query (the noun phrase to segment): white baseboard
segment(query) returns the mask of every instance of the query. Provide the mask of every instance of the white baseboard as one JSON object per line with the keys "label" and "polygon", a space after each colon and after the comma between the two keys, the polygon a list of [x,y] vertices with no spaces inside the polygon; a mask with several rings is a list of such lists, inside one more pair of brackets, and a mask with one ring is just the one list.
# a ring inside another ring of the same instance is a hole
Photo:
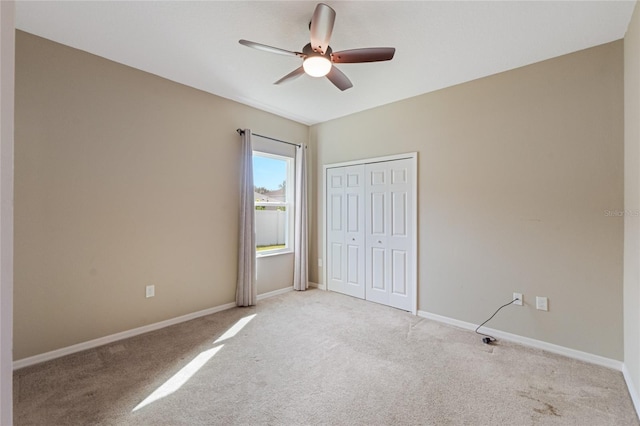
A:
{"label": "white baseboard", "polygon": [[[619,371],[623,371],[623,363],[620,361],[577,350],[526,337],[489,328],[483,327],[484,333],[502,339],[557,354],[613,369]],[[469,330],[475,330],[478,325],[463,321],[419,310],[418,316]]]}
{"label": "white baseboard", "polygon": [[317,288],[321,290],[326,290],[326,286],[323,284],[321,284],[309,281],[309,287]]}
{"label": "white baseboard", "polygon": [[[195,312],[166,320],[125,331],[69,346],[33,356],[13,361],[13,370],[15,370],[68,355],[78,352],[97,347],[142,334],[201,317],[216,313],[225,310],[236,307],[236,302],[231,302],[215,307]],[[257,295],[257,301],[289,292],[294,290],[293,286]]]}
{"label": "white baseboard", "polygon": [[292,286],[276,290],[258,295],[257,298],[258,301],[271,297],[290,292],[294,290],[293,286]]}
{"label": "white baseboard", "polygon": [[622,372],[631,398],[635,408],[637,416],[640,420],[640,397],[628,370],[625,363],[622,367]]}

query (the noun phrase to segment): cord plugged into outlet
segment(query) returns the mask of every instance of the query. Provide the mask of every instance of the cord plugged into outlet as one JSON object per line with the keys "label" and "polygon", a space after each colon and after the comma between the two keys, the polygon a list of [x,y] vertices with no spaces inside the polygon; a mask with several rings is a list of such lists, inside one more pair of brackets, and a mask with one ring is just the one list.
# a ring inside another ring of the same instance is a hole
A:
{"label": "cord plugged into outlet", "polygon": [[523,306],[523,301],[524,301],[522,293],[513,293],[513,304],[516,305]]}
{"label": "cord plugged into outlet", "polygon": [[[480,335],[485,336],[482,340],[485,344],[491,344],[497,341],[495,337],[479,332],[478,330],[493,318],[500,310],[509,305],[514,304],[518,301],[522,301],[522,297],[520,294],[520,298],[513,297],[515,298],[510,302],[501,306],[485,321],[476,328],[475,332]],[[515,292],[514,295],[515,297]]]}

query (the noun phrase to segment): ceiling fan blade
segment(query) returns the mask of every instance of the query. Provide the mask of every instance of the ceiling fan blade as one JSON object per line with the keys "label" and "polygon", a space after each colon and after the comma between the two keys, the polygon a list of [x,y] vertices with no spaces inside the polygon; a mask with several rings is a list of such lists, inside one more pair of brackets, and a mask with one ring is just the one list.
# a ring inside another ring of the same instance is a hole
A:
{"label": "ceiling fan blade", "polygon": [[262,44],[242,39],[239,42],[239,43],[248,47],[254,48],[260,50],[273,53],[285,55],[290,56],[295,56],[304,57],[307,56],[299,52],[295,52],[282,49]]}
{"label": "ceiling fan blade", "polygon": [[356,63],[371,62],[391,60],[395,53],[395,48],[385,47],[376,47],[372,48],[364,48],[340,51],[341,52],[333,52],[331,56],[332,63]]}
{"label": "ceiling fan blade", "polygon": [[330,72],[326,76],[334,85],[342,91],[346,90],[354,86],[353,85],[346,75],[334,66],[332,66]]}
{"label": "ceiling fan blade", "polygon": [[286,75],[274,83],[274,84],[278,84],[295,79],[296,78],[305,73],[303,68],[301,65],[300,67],[296,69],[290,73]]}
{"label": "ceiling fan blade", "polygon": [[314,51],[324,54],[327,52],[336,16],[335,10],[323,3],[319,3],[316,7],[311,20],[310,31],[311,46]]}

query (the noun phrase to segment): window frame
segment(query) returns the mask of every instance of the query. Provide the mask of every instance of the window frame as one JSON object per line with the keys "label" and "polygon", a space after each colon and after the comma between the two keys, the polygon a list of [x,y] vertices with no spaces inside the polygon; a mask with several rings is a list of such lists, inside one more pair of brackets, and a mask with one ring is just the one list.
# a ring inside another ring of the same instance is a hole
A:
{"label": "window frame", "polygon": [[[285,247],[276,249],[264,250],[258,251],[257,243],[255,249],[257,258],[283,254],[293,253],[294,214],[295,202],[295,158],[290,156],[270,153],[259,149],[253,149],[252,155],[271,159],[284,161],[286,165],[285,192],[285,201],[261,202],[254,201],[255,207],[284,207],[286,212],[285,241]],[[254,179],[254,187],[257,185]]]}

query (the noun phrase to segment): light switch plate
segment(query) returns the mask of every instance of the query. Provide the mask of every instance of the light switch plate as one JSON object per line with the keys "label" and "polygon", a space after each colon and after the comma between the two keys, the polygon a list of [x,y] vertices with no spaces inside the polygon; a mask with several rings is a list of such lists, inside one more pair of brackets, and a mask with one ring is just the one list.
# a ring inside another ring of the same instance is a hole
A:
{"label": "light switch plate", "polygon": [[548,311],[548,298],[546,297],[541,297],[537,296],[536,299],[536,309],[546,311]]}

